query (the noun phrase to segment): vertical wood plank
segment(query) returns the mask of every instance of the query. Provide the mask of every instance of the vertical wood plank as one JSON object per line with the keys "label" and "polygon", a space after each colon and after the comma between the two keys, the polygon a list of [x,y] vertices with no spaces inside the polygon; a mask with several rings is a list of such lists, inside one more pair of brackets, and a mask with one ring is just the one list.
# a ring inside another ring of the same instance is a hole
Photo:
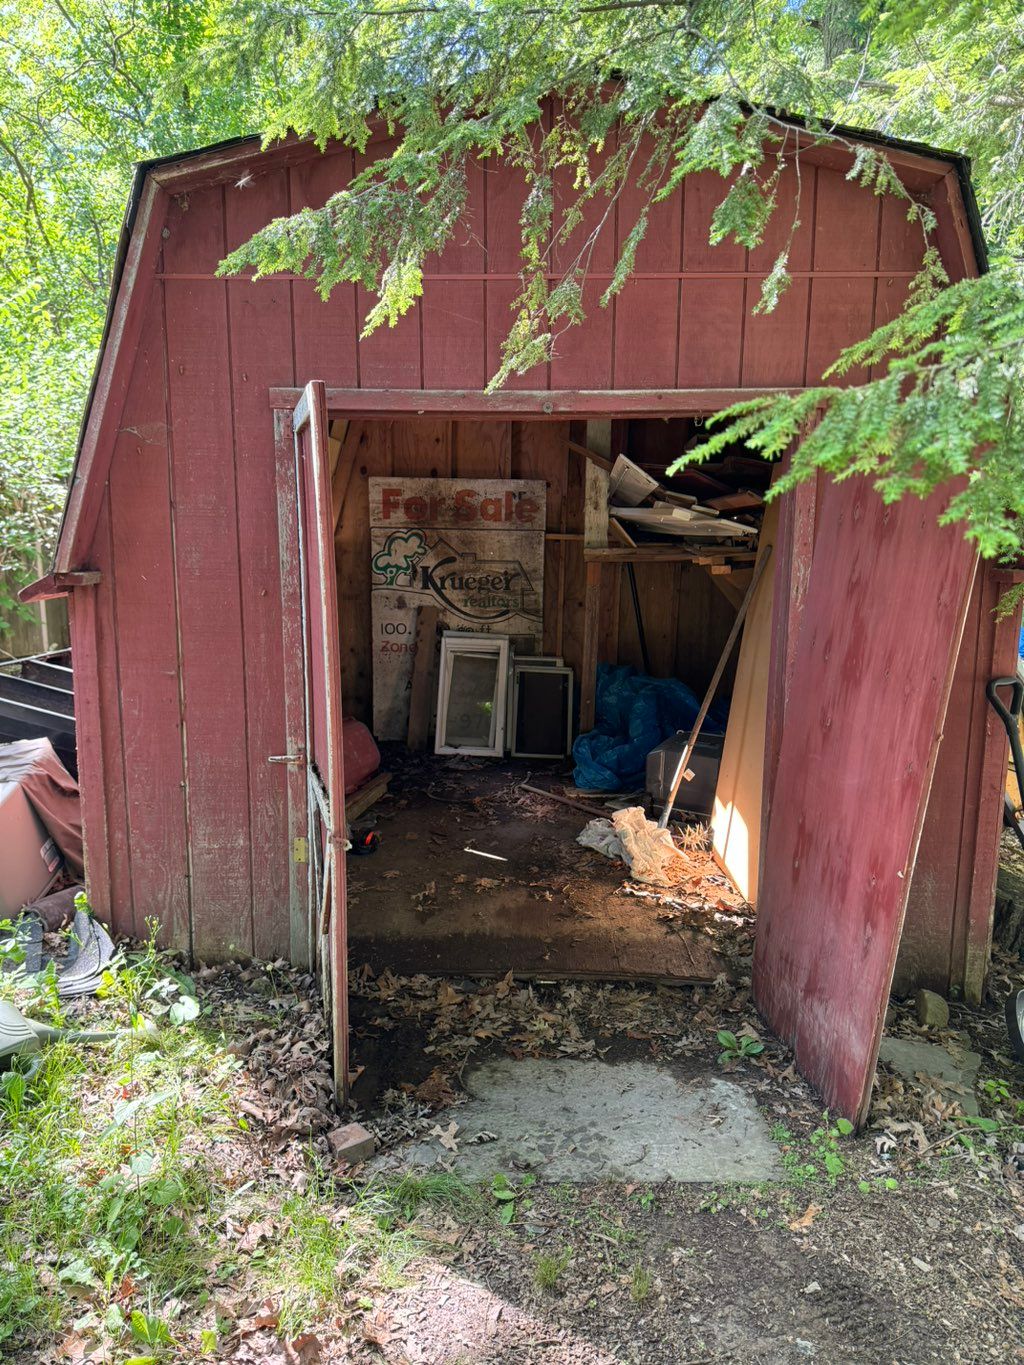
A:
{"label": "vertical wood plank", "polygon": [[580,684],[579,732],[586,733],[594,728],[596,701],[596,670],[598,659],[601,613],[601,564],[588,561],[585,572],[585,586],[582,653],[579,672]]}
{"label": "vertical wood plank", "polygon": [[[240,581],[243,638],[246,668],[246,733],[252,861],[254,951],[259,958],[273,960],[289,950],[288,892],[291,858],[287,819],[287,774],[284,765],[267,761],[286,752],[284,659],[281,650],[281,560],[277,519],[267,514],[277,496],[273,420],[266,407],[267,390],[282,381],[293,383],[291,292],[289,283],[270,279],[258,282],[228,281],[227,294],[239,541],[242,559]],[[265,220],[288,213],[288,183],[284,172],[267,175],[254,188],[225,190],[227,249],[248,238]],[[252,660],[260,660],[258,683],[252,671]]]}
{"label": "vertical wood plank", "polygon": [[836,279],[827,277],[813,280],[811,287],[810,309],[805,382],[809,387],[824,382],[850,385],[864,382],[868,376],[864,367],[858,366],[828,380],[823,379],[824,373],[853,338],[864,338],[872,331],[875,290],[875,280],[871,278]]}
{"label": "vertical wood plank", "polygon": [[799,386],[803,384],[807,341],[807,314],[810,283],[806,278],[792,281],[773,312],[762,315],[753,315],[750,310],[756,300],[748,283],[744,306],[744,328],[741,382],[744,386]]}
{"label": "vertical wood plank", "polygon": [[[557,651],[576,672],[577,679],[581,681],[584,653],[584,632],[583,628],[585,605],[586,575],[581,541],[563,541],[561,570],[562,630],[561,648]],[[563,529],[565,533],[582,535],[584,528],[583,508],[584,502],[584,458],[571,452],[568,460],[565,493],[563,499]]]}
{"label": "vertical wood plank", "polygon": [[[253,953],[251,841],[245,711],[246,673],[240,582],[241,576],[230,383],[226,365],[229,347],[225,283],[199,280],[165,282],[170,415],[172,424],[172,501],[183,685],[192,881],[193,949],[201,961]],[[215,217],[224,254],[223,200],[206,202],[206,211]],[[205,241],[210,231],[205,226],[199,240]]]}
{"label": "vertical wood plank", "polygon": [[442,478],[449,477],[452,458],[452,421],[442,418],[417,418],[393,423],[391,433],[391,473],[404,476]]}
{"label": "vertical wood plank", "polygon": [[105,785],[106,825],[111,923],[120,932],[134,933],[137,929],[131,879],[131,847],[129,842],[123,752],[124,737],[121,712],[120,665],[109,492],[101,504],[90,562],[104,575],[95,589],[95,623],[96,655],[99,668],[99,739],[102,746],[102,769]]}
{"label": "vertical wood plank", "polygon": [[[305,685],[302,659],[303,655],[297,497],[294,446],[291,413],[278,410],[274,415],[274,465],[280,569],[280,646],[283,668],[283,698],[285,725],[282,754],[305,755]],[[303,858],[299,852],[306,840],[308,825],[306,768],[304,761],[285,765],[286,799],[286,837],[289,850],[287,892],[288,928],[288,956],[293,965],[307,969],[315,967],[316,955],[307,908],[308,847]]]}
{"label": "vertical wood plank", "polygon": [[[566,443],[568,436],[568,424],[549,422],[520,422],[513,425],[511,476],[515,479],[543,479],[546,485],[546,522],[548,532],[562,532],[563,500],[566,486],[568,454]],[[550,539],[545,545],[544,592],[544,627],[543,650],[545,654],[559,655],[561,651],[561,628],[562,606],[560,583],[564,568],[565,542]]]}
{"label": "vertical wood plank", "polygon": [[69,627],[76,682],[74,702],[86,880],[86,890],[92,907],[99,918],[109,925],[114,925],[111,900],[110,851],[108,832],[107,788],[104,765],[100,700],[102,663],[100,658],[96,602],[98,587],[81,587],[69,597]]}
{"label": "vertical wood plank", "polygon": [[873,271],[876,267],[879,219],[882,200],[871,191],[846,178],[840,171],[819,167],[817,173],[813,267],[815,271]]}
{"label": "vertical wood plank", "polygon": [[729,239],[712,247],[709,240],[713,214],[728,192],[729,184],[712,170],[686,176],[683,185],[683,245],[682,270],[687,271],[741,271],[746,268],[747,250]]}
{"label": "vertical wood plank", "polygon": [[419,307],[421,311],[423,355],[423,386],[428,389],[468,388],[482,390],[488,380],[485,302],[485,287],[482,281],[443,281],[427,281]]}
{"label": "vertical wood plank", "polygon": [[693,279],[682,281],[681,287],[676,385],[681,388],[700,387],[732,387],[740,384],[743,342],[745,285],[743,280],[709,280]]}
{"label": "vertical wood plank", "polygon": [[679,362],[679,282],[672,280],[642,279],[627,283],[616,300],[613,387],[626,389],[671,388],[674,384]]}
{"label": "vertical wood plank", "polygon": [[133,932],[145,934],[144,918],[150,914],[161,922],[161,941],[186,950],[189,945],[189,884],[174,566],[170,502],[170,480],[163,342],[163,302],[160,284],[153,285],[122,425],[116,441],[109,478],[114,578],[116,582],[119,674],[127,819],[136,915]]}
{"label": "vertical wood plank", "polygon": [[355,440],[354,470],[342,518],[335,537],[336,564],[338,571],[338,601],[342,690],[346,713],[372,725],[372,675],[370,581],[370,544],[368,478],[392,473],[391,423],[372,421],[351,422],[346,442]]}
{"label": "vertical wood plank", "polygon": [[[290,286],[294,319],[294,383],[304,383],[313,375],[336,387],[357,387],[360,383],[357,356],[357,340],[362,318],[357,314],[356,285],[347,283],[337,286],[326,302],[320,298],[311,281],[293,281]],[[345,188],[353,174],[352,152],[345,149],[298,162],[290,168],[289,207],[293,213],[305,207],[320,208],[335,193]]]}
{"label": "vertical wood plank", "polygon": [[507,479],[511,475],[511,421],[459,421],[453,425],[452,474],[457,478],[478,478]]}

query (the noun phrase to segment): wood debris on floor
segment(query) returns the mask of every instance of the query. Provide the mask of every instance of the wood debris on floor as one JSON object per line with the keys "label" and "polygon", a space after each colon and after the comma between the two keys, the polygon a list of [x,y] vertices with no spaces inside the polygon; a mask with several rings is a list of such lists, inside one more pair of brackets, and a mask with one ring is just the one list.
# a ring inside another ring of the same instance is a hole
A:
{"label": "wood debris on floor", "polygon": [[550,771],[539,775],[524,763],[388,756],[394,773],[391,796],[370,812],[381,841],[374,858],[349,859],[349,931],[351,960],[406,974],[424,971],[479,977],[502,976],[511,968],[517,978],[710,982],[729,969],[725,956],[731,933],[753,914],[714,862],[702,839],[682,840],[674,885],[656,890],[631,879],[627,865],[578,846],[577,836],[596,811],[613,815],[603,796],[576,792]]}

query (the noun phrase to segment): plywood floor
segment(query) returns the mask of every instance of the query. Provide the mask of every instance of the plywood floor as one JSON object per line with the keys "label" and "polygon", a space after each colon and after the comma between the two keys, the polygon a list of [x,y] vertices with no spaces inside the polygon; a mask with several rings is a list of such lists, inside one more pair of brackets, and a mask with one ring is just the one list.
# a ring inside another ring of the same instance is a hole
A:
{"label": "plywood floor", "polygon": [[[589,816],[518,792],[518,784],[529,777],[527,765],[421,759],[408,765],[393,781],[394,792],[356,825],[374,824],[382,839],[376,855],[348,858],[350,963],[405,974],[423,972],[462,976],[514,975],[542,979],[637,979],[683,983],[710,981],[728,968],[707,934],[658,920],[658,903],[627,894],[623,889],[625,869],[574,842]],[[556,786],[551,773],[532,774],[537,784]]]}

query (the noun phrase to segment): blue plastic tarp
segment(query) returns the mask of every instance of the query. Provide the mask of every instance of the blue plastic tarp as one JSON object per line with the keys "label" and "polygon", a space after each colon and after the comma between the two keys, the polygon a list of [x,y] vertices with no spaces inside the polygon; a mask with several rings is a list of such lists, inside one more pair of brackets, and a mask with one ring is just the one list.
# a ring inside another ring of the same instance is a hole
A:
{"label": "blue plastic tarp", "polygon": [[[595,717],[595,729],[578,737],[573,746],[575,786],[590,790],[624,791],[643,786],[647,753],[679,730],[689,731],[700,709],[700,700],[686,685],[675,679],[656,679],[640,673],[630,666],[602,664],[597,669]],[[709,710],[702,733],[723,735],[728,712],[727,704],[716,701]]]}

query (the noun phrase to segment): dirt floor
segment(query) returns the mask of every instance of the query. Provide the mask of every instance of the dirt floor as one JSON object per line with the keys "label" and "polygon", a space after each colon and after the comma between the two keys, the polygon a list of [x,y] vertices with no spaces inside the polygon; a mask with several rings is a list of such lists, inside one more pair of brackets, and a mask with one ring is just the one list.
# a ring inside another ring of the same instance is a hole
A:
{"label": "dirt floor", "polygon": [[655,900],[625,880],[626,868],[575,842],[595,810],[610,816],[600,797],[580,798],[594,810],[577,810],[522,790],[523,782],[563,794],[566,774],[557,767],[539,770],[524,763],[411,757],[398,749],[385,760],[393,775],[391,794],[358,823],[375,827],[381,842],[375,855],[348,859],[350,960],[401,973],[435,971],[474,977],[501,976],[514,963],[516,978],[632,979],[689,982],[711,981],[728,967],[715,940],[724,927],[722,917],[750,914],[708,855],[694,856],[694,877],[670,899]]}

